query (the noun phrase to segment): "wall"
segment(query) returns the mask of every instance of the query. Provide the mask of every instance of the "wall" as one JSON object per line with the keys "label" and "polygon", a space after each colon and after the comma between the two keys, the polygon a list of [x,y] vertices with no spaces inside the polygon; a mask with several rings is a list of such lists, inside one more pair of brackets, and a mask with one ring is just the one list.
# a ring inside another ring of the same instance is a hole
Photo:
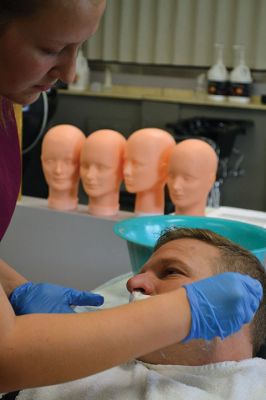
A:
{"label": "wall", "polygon": [[47,209],[47,201],[24,197],[18,204],[8,230],[3,240],[0,244],[1,257],[29,280],[55,283],[83,290],[91,290],[111,279],[120,275],[131,271],[131,267],[126,242],[116,236],[113,232],[113,225],[120,218],[128,218],[132,216],[121,212],[117,218],[97,218],[89,215],[86,209],[81,206],[78,212],[63,212]]}
{"label": "wall", "polygon": [[265,25],[266,11],[266,4],[264,0],[147,0],[113,0],[106,3],[107,7],[97,32],[87,43],[86,50],[87,57],[91,60],[117,61],[122,62],[175,65],[208,66],[214,61],[214,43],[220,43],[224,45],[224,56],[225,64],[229,67],[234,65],[234,45],[245,45],[247,62],[252,68],[265,69],[266,61],[265,50],[265,39],[266,29]]}

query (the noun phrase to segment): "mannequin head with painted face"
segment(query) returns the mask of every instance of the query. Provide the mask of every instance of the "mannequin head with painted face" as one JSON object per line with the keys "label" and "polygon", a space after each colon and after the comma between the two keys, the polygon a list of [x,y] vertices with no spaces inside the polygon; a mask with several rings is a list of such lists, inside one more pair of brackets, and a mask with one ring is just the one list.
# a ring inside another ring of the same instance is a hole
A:
{"label": "mannequin head with painted face", "polygon": [[85,136],[81,130],[74,126],[70,125],[57,125],[49,130],[46,134],[43,141],[42,146],[41,158],[44,175],[49,188],[48,202],[48,206],[55,209],[64,210],[72,210],[76,208],[78,203],[79,166],[80,154],[82,146],[85,140]]}
{"label": "mannequin head with painted face", "polygon": [[128,192],[132,193],[136,193],[135,212],[140,215],[151,214],[164,214],[164,188],[167,176],[167,168],[169,155],[175,144],[173,137],[167,132],[163,130],[155,128],[145,128],[134,132],[127,140],[125,155],[124,174],[125,185]]}
{"label": "mannequin head with painted face", "polygon": [[105,216],[109,216],[117,214],[119,207],[119,191],[123,176],[122,171],[123,159],[126,140],[123,135],[115,131],[106,129],[96,131],[88,136],[83,146],[80,162],[80,175],[85,192],[89,195],[89,213],[93,215]]}
{"label": "mannequin head with painted face", "polygon": [[167,183],[171,200],[175,207],[175,214],[204,216],[208,195],[216,179],[218,163],[218,158],[214,149],[205,141],[198,139],[186,139],[176,145],[171,154],[169,162]]}

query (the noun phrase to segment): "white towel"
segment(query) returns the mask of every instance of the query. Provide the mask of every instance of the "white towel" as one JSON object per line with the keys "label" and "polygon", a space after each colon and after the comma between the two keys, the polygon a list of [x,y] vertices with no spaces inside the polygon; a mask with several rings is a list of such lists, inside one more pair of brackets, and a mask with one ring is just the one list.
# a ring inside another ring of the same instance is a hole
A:
{"label": "white towel", "polygon": [[119,276],[108,281],[94,290],[93,292],[101,294],[105,300],[103,306],[99,307],[82,306],[78,306],[73,309],[78,313],[80,312],[93,311],[114,307],[119,305],[128,303],[129,301],[130,294],[127,290],[126,285],[127,280],[132,276],[132,273],[128,273]]}
{"label": "white towel", "polygon": [[18,398],[20,400],[134,400],[259,400],[266,400],[266,361],[257,358],[236,362],[226,362],[196,367],[167,365],[169,366],[147,364],[140,362],[134,362],[76,381],[54,386],[28,390],[21,392]]}

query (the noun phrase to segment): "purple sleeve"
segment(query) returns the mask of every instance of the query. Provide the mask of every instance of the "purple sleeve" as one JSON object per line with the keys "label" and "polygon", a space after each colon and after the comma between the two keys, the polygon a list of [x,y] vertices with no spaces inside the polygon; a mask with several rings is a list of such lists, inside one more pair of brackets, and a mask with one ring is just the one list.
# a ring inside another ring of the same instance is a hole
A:
{"label": "purple sleeve", "polygon": [[0,240],[2,239],[10,222],[15,208],[20,186],[21,178],[21,163],[19,142],[15,117],[12,103],[8,100],[4,98],[0,98]]}

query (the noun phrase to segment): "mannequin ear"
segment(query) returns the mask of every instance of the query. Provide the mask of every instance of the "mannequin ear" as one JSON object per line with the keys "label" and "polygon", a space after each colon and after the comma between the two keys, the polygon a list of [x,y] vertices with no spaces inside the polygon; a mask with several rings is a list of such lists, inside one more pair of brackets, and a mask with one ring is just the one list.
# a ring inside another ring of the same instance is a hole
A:
{"label": "mannequin ear", "polygon": [[208,179],[209,187],[209,189],[210,191],[213,186],[216,180],[216,173],[210,173]]}
{"label": "mannequin ear", "polygon": [[168,167],[168,163],[165,159],[163,162],[162,160],[159,167],[160,181],[164,183],[165,183],[167,179]]}

